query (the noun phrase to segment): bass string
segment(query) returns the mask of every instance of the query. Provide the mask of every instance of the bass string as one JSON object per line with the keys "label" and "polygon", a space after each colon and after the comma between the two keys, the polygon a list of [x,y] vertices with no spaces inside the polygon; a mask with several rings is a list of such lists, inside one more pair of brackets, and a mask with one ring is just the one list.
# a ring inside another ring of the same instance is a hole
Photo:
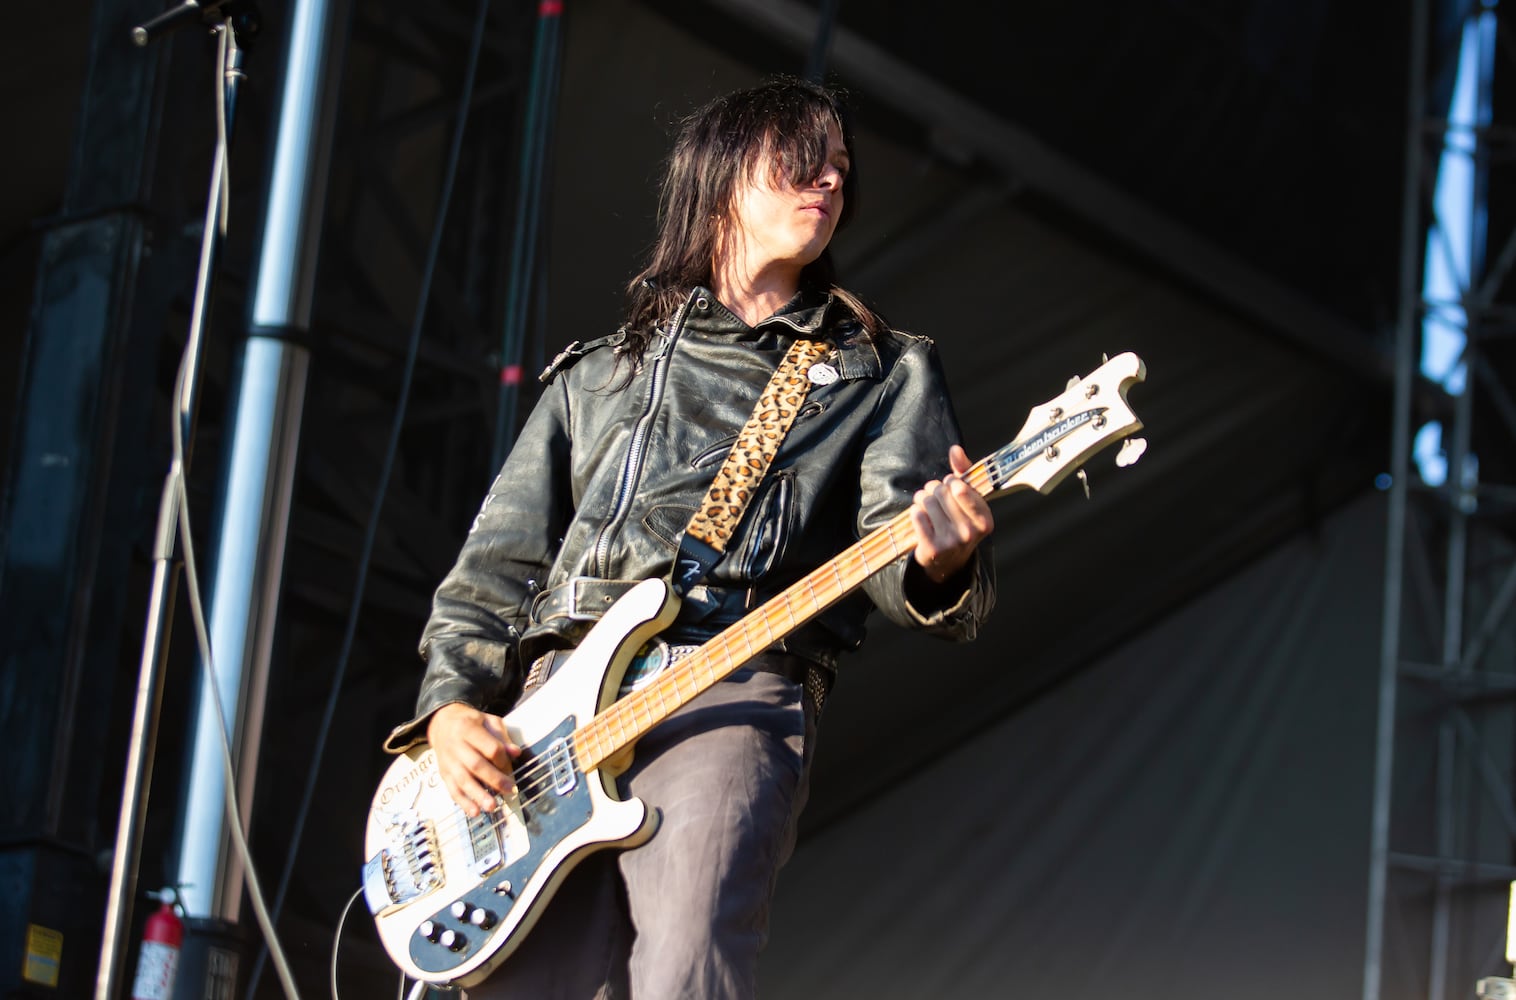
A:
{"label": "bass string", "polygon": [[[551,781],[543,781],[545,773],[550,776],[552,764],[545,759],[554,751],[550,750],[548,754],[536,755],[526,769],[514,775],[515,788],[509,797],[496,794],[495,799],[503,813],[507,811],[512,798],[517,799],[516,806],[523,809],[535,804],[551,791]],[[449,798],[449,811],[444,813],[442,820],[462,815],[462,824],[447,824],[451,829],[438,834],[436,839],[439,849],[450,849],[458,844],[472,840],[475,832],[470,826],[471,820],[463,812],[462,807]],[[582,779],[583,773],[572,747],[568,741],[562,741],[561,746],[575,774]],[[546,790],[538,790],[525,799],[520,799],[520,787],[523,782],[540,789],[547,785]],[[497,831],[509,822],[504,816],[491,824],[490,829]]]}

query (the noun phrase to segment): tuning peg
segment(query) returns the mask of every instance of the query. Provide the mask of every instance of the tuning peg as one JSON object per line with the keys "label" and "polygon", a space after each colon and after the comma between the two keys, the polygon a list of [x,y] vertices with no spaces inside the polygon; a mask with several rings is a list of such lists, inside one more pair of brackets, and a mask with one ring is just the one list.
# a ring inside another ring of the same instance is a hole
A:
{"label": "tuning peg", "polygon": [[1090,488],[1087,473],[1085,469],[1081,468],[1076,471],[1077,478],[1081,481],[1086,499],[1090,499]]}
{"label": "tuning peg", "polygon": [[1072,388],[1081,382],[1081,377],[1076,375],[1071,377],[1066,384],[1066,390]]}
{"label": "tuning peg", "polygon": [[1102,365],[1108,363],[1109,359],[1108,355],[1103,351],[1101,357],[1102,361]]}
{"label": "tuning peg", "polygon": [[1115,459],[1116,465],[1123,468],[1135,464],[1145,452],[1148,443],[1142,438],[1128,438],[1123,443]]}

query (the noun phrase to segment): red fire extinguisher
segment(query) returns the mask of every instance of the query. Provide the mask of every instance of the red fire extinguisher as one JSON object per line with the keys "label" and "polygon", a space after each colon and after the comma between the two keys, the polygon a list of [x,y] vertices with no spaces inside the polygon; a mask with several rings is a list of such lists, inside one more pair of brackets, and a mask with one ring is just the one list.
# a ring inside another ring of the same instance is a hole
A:
{"label": "red fire extinguisher", "polygon": [[168,1000],[172,997],[175,974],[184,934],[184,923],[176,911],[178,904],[176,891],[171,887],[155,895],[161,902],[160,908],[146,922],[143,940],[131,995],[132,1000]]}

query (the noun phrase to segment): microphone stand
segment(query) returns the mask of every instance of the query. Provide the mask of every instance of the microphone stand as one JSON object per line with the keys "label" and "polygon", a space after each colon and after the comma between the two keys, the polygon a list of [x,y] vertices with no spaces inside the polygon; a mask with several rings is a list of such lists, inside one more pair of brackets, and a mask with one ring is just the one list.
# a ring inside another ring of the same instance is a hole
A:
{"label": "microphone stand", "polygon": [[176,29],[199,23],[208,24],[219,37],[220,132],[215,153],[188,334],[175,389],[175,414],[183,452],[175,455],[163,486],[154,543],[152,582],[111,872],[109,892],[94,1000],[113,1000],[127,949],[123,947],[138,876],[142,833],[156,745],[164,675],[179,566],[178,545],[180,497],[187,471],[200,384],[202,350],[216,260],[225,233],[224,225],[230,194],[227,187],[229,144],[238,88],[244,77],[234,20],[249,34],[257,30],[250,4],[229,0],[201,3],[186,1],[132,30],[132,40],[142,47]]}
{"label": "microphone stand", "polygon": [[180,4],[131,29],[131,38],[136,45],[143,47],[182,27],[186,27],[198,22],[214,29],[232,19],[234,15],[251,10],[252,5],[246,0],[206,0],[202,3],[195,0],[184,0]]}

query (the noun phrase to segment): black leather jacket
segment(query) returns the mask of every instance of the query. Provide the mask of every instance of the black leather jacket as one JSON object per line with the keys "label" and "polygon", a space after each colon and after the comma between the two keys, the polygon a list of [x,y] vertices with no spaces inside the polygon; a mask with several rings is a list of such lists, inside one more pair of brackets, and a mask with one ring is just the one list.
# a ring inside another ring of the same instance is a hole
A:
{"label": "black leather jacket", "polygon": [[[665,638],[702,641],[904,509],[922,484],[947,472],[947,451],[960,437],[932,341],[889,331],[867,339],[841,304],[797,302],[751,329],[702,288],[694,291],[670,327],[654,338],[639,366],[619,351],[622,335],[566,351],[480,510],[453,569],[439,586],[420,647],[427,666],[414,719],[396,728],[385,745],[396,751],[425,735],[419,730],[437,708],[455,701],[501,710],[514,698],[523,665],[547,650],[575,644],[622,582],[667,575],[683,531],[793,337],[827,338],[837,349],[828,361],[841,377],[812,391],[720,562],[688,597]],[[871,605],[895,622],[960,640],[971,639],[995,600],[991,561],[983,545],[958,588],[934,595],[907,578],[907,556],[784,641],[785,650],[831,667],[840,651],[858,646]]]}

